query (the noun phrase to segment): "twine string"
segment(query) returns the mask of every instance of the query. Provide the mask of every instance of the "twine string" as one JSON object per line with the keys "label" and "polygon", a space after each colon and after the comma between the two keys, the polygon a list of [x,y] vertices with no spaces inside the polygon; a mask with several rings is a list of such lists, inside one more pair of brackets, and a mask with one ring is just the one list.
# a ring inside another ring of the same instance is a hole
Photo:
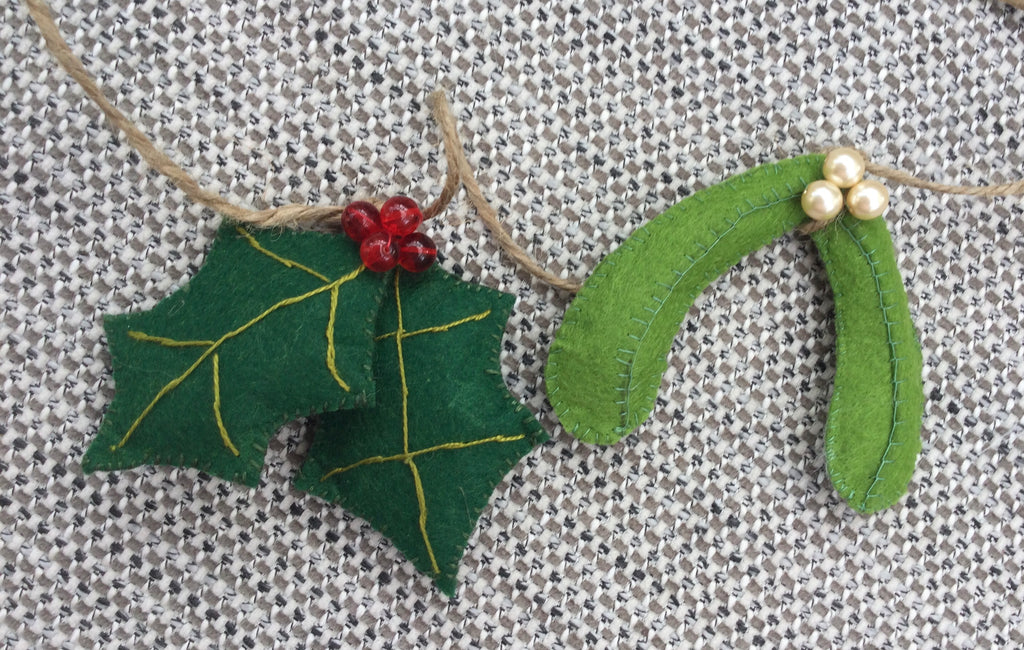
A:
{"label": "twine string", "polygon": [[[1006,197],[1024,195],[1024,179],[1009,183],[992,185],[958,185],[938,183],[917,177],[902,170],[888,167],[878,164],[866,162],[866,171],[874,175],[900,185],[928,190],[937,193],[985,198]],[[866,161],[868,156],[863,155]]]}
{"label": "twine string", "polygon": [[[238,205],[202,187],[196,179],[157,147],[137,126],[105,97],[96,82],[62,36],[45,0],[24,0],[27,9],[40,30],[46,45],[58,62],[100,108],[112,124],[124,133],[128,141],[146,163],[169,179],[193,201],[239,222],[260,227],[325,227],[341,215],[344,205],[316,206],[293,204],[259,210]],[[441,132],[447,167],[445,182],[439,197],[424,210],[425,219],[433,218],[444,212],[462,185],[482,221],[505,253],[532,275],[555,288],[575,293],[581,286],[577,281],[560,277],[545,269],[509,235],[483,192],[465,155],[456,122],[444,92],[435,90],[427,99]],[[986,198],[1024,195],[1024,180],[998,185],[961,185],[940,183],[920,178],[899,169],[868,163],[866,171],[897,184],[941,193]],[[1004,0],[1008,4],[1024,10],[1024,0]]]}
{"label": "twine string", "polygon": [[458,132],[457,125],[444,91],[434,91],[427,97],[432,109],[433,116],[441,131],[444,143],[444,150],[449,156],[449,179],[453,176],[452,169],[456,170],[454,176],[460,178],[470,200],[476,209],[479,216],[505,253],[531,274],[551,286],[570,292],[576,292],[581,285],[576,281],[560,277],[543,268],[520,246],[516,243],[503,227],[497,213],[485,196],[475,177],[473,170],[466,157]]}
{"label": "twine string", "polygon": [[[58,62],[100,108],[112,124],[124,133],[128,141],[146,163],[169,179],[193,201],[240,222],[260,227],[285,227],[289,228],[326,226],[340,216],[345,206],[314,206],[294,204],[258,210],[238,205],[202,187],[194,177],[163,152],[125,115],[104,96],[99,86],[62,36],[45,0],[25,0],[26,7],[37,25],[47,46]],[[546,283],[563,290],[576,291],[580,283],[559,277],[542,268],[503,228],[495,210],[488,203],[475,179],[464,153],[454,117],[443,91],[436,91],[429,97],[434,117],[441,129],[447,165],[446,179],[440,195],[424,211],[424,219],[431,219],[443,212],[455,196],[461,183],[465,185],[470,198],[489,230],[503,250],[526,270]]]}
{"label": "twine string", "polygon": [[[241,221],[250,222],[255,211],[237,206],[217,195],[202,188],[194,178],[156,147],[138,127],[106,98],[95,81],[61,35],[45,0],[25,0],[26,7],[39,28],[47,47],[65,70],[82,88],[87,96],[98,105],[113,125],[122,131],[131,145],[149,165],[167,177],[191,199],[225,215]],[[295,213],[295,217],[307,217],[311,215]]]}

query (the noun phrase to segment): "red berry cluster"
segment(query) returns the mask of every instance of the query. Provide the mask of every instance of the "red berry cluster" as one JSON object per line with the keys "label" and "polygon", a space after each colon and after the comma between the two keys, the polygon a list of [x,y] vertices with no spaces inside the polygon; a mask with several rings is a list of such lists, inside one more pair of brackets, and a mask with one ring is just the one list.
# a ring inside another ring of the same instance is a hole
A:
{"label": "red berry cluster", "polygon": [[436,259],[437,247],[428,236],[416,231],[423,221],[422,211],[412,199],[401,195],[386,200],[379,210],[372,204],[364,201],[356,201],[345,207],[341,216],[341,227],[351,239],[360,244],[360,256],[364,265],[371,271],[380,272],[388,271],[398,265],[411,272],[421,272],[430,267]]}

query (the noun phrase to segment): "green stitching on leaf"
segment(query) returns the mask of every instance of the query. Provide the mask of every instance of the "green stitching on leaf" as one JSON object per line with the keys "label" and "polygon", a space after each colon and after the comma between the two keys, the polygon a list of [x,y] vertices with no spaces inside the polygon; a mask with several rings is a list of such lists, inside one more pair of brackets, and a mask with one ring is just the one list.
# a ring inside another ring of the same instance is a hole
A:
{"label": "green stitching on leaf", "polygon": [[806,184],[821,177],[822,155],[810,155],[758,167],[681,201],[632,235],[598,265],[572,303],[550,349],[546,378],[549,398],[558,417],[568,431],[585,442],[612,444],[637,427],[650,414],[667,364],[666,358],[679,326],[697,295],[713,280],[737,263],[742,257],[807,220],[798,200]]}
{"label": "green stitching on leaf", "polygon": [[836,321],[836,377],[826,430],[825,450],[829,476],[841,496],[858,512],[871,513],[894,504],[906,491],[920,447],[920,434],[923,411],[922,356],[910,316],[909,307],[889,234],[883,219],[860,221],[846,214],[834,224],[812,235],[825,265],[834,294]]}

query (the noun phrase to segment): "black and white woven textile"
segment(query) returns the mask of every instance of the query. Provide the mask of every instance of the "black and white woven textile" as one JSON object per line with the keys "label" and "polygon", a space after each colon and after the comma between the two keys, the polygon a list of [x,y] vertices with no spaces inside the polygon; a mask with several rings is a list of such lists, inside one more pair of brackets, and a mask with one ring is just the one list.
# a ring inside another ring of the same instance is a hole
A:
{"label": "black and white woven textile", "polygon": [[[84,476],[79,463],[114,393],[100,315],[149,308],[196,272],[220,221],[147,167],[54,62],[19,0],[0,1],[0,643],[10,648],[693,647],[1024,647],[1024,200],[965,200],[892,186],[891,226],[925,358],[924,446],[908,496],[895,508],[869,518],[854,514],[835,495],[826,477],[822,441],[834,361],[830,291],[810,241],[794,233],[751,256],[701,295],[676,341],[654,417],[617,447],[581,445],[558,427],[545,402],[542,365],[569,298],[520,272],[500,253],[463,196],[431,228],[449,272],[519,296],[503,344],[502,367],[509,387],[554,436],[517,466],[491,498],[461,566],[457,596],[447,600],[366,522],[290,487],[307,447],[305,422],[290,424],[272,442],[257,491],[189,471],[162,467]],[[612,2],[257,0],[52,0],[63,33],[110,99],[209,188],[244,204],[342,203],[356,195],[405,193],[427,201],[438,193],[445,162],[424,99],[434,88],[447,87],[473,167],[513,236],[547,268],[581,280],[635,228],[686,195],[763,162],[848,143],[921,176],[967,183],[1014,181],[1024,169],[1024,13],[995,0]]]}

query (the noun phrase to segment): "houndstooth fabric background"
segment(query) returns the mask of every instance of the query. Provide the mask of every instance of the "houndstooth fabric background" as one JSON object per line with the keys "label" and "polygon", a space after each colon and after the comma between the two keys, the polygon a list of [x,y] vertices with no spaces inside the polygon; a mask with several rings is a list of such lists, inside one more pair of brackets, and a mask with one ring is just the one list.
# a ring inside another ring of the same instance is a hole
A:
{"label": "houndstooth fabric background", "polygon": [[[498,251],[463,197],[430,231],[443,245],[445,269],[520,297],[505,336],[503,368],[510,390],[535,411],[554,439],[521,462],[493,495],[462,563],[457,597],[446,599],[367,523],[289,486],[308,444],[302,422],[287,426],[271,444],[260,489],[252,490],[190,471],[163,467],[83,476],[79,462],[114,394],[100,314],[150,308],[198,269],[219,220],[147,168],[54,62],[18,0],[0,0],[0,244],[3,314],[0,324],[0,627],[7,647],[639,647],[951,647],[1024,646],[1024,444],[1021,343],[1024,314],[1024,200],[973,201],[893,187],[892,229],[925,356],[924,447],[909,494],[898,507],[871,517],[858,516],[837,499],[825,474],[822,441],[834,364],[831,298],[821,265],[806,238],[790,235],[751,256],[702,294],[677,338],[654,417],[614,448],[585,447],[558,428],[545,402],[542,365],[569,298],[518,272]],[[580,280],[631,231],[685,195],[763,162],[849,142],[873,153],[874,160],[929,177],[974,182],[1016,180],[1024,168],[1024,14],[994,0],[759,2],[691,0],[671,5],[593,0],[564,3],[469,0],[455,3],[253,0],[54,0],[62,31],[112,100],[205,185],[246,205],[344,202],[355,195],[405,193],[427,200],[439,191],[445,168],[424,96],[437,87],[448,87],[470,159],[516,240],[550,269]]]}

